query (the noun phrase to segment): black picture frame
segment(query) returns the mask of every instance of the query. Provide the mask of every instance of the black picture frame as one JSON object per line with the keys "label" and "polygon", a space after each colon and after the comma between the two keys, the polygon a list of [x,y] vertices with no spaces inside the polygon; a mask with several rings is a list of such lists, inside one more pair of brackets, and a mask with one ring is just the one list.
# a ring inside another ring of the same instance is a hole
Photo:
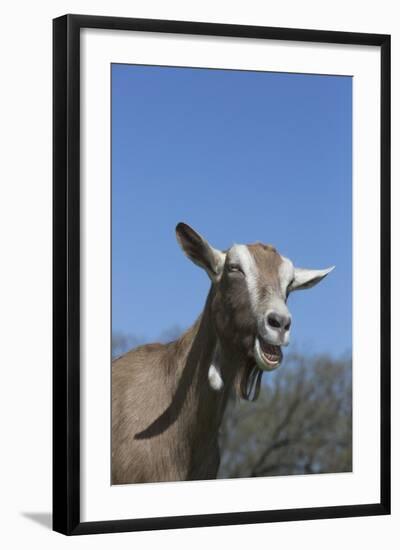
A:
{"label": "black picture frame", "polygon": [[[390,514],[390,35],[341,32],[208,23],[77,15],[66,15],[53,20],[53,281],[53,530],[69,535],[257,523]],[[380,143],[381,165],[381,269],[381,347],[380,366],[381,394],[380,502],[370,504],[229,513],[90,522],[81,522],[80,517],[80,31],[85,28],[109,29],[244,38],[249,38],[372,46],[381,47],[381,128]]]}

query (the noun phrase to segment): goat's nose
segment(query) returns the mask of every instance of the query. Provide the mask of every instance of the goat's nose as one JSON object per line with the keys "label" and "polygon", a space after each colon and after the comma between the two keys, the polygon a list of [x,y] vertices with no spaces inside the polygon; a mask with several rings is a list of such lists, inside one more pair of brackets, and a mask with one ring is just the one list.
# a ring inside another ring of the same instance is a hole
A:
{"label": "goat's nose", "polygon": [[291,324],[291,319],[290,315],[276,312],[277,311],[273,311],[268,314],[267,318],[267,322],[270,327],[274,329],[278,329],[280,331],[284,330],[285,331],[289,331]]}

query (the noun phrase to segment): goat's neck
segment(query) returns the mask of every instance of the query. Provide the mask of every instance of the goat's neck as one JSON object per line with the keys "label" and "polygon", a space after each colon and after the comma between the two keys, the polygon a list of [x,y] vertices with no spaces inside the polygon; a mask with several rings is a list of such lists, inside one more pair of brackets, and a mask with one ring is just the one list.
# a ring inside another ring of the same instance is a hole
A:
{"label": "goat's neck", "polygon": [[[196,322],[176,343],[177,348],[182,359],[178,368],[179,386],[186,389],[185,403],[183,405],[184,411],[180,418],[186,419],[187,427],[197,442],[199,433],[209,441],[216,439],[228,397],[233,385],[234,371],[232,363],[232,358],[219,344],[211,310],[213,295],[213,289],[211,289],[202,314]],[[216,356],[223,380],[223,386],[218,392],[211,387],[208,376],[209,370]]]}

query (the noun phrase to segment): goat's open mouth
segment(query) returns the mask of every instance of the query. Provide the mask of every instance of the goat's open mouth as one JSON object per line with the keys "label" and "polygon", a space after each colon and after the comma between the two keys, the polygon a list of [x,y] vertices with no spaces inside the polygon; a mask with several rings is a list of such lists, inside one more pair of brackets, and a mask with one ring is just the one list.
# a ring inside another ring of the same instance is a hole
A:
{"label": "goat's open mouth", "polygon": [[282,352],[280,346],[270,344],[266,342],[262,338],[256,337],[254,347],[254,354],[257,365],[260,369],[269,371],[273,370],[279,366],[282,360]]}

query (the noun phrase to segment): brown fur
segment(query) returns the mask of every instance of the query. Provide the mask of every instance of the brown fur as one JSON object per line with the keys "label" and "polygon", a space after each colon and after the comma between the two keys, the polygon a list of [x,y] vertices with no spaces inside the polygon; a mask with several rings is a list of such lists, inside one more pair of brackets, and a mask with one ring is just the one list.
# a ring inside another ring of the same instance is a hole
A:
{"label": "brown fur", "polygon": [[[218,432],[227,400],[232,388],[236,387],[240,397],[249,398],[253,387],[255,396],[259,390],[262,372],[256,367],[252,353],[257,326],[250,306],[247,286],[243,277],[229,274],[226,265],[219,266],[220,258],[212,252],[207,242],[193,234],[190,228],[183,226],[180,235],[185,252],[191,259],[212,274],[218,273],[218,281],[212,285],[203,313],[193,326],[176,341],[165,345],[153,344],[138,347],[113,362],[112,371],[112,484],[181,480],[212,479],[216,477],[219,465]],[[257,244],[249,246],[263,276],[263,284],[275,287],[280,258],[275,249],[267,245]],[[218,342],[221,352],[219,360],[224,385],[221,391],[212,390],[208,380],[208,372]]]}
{"label": "brown fur", "polygon": [[[243,288],[238,294],[236,303],[231,304],[233,310],[224,311],[222,307],[216,312],[221,292],[212,287],[203,313],[193,326],[177,340],[166,345],[152,344],[141,346],[116,359],[112,367],[112,484],[201,479],[215,479],[219,464],[218,432],[228,397],[232,388],[236,388],[241,397],[249,398],[248,381],[254,370],[254,362],[247,351],[253,340],[251,323],[246,322],[248,303],[247,291]],[[221,359],[224,387],[220,393],[212,390],[208,381],[208,370],[212,360],[217,341],[215,317],[219,327],[224,352]],[[230,338],[222,336],[235,329],[228,320],[235,310],[234,319],[241,325],[242,337],[234,335]],[[258,393],[261,375],[261,370],[255,383]]]}
{"label": "brown fur", "polygon": [[264,294],[270,289],[280,292],[279,275],[279,268],[282,263],[282,259],[276,248],[271,245],[260,243],[256,243],[248,245],[248,246],[258,267],[259,276],[260,278],[258,282],[259,288],[259,293]]}
{"label": "brown fur", "polygon": [[139,347],[113,362],[112,370],[112,484],[215,478],[219,463],[219,456],[217,443],[218,429],[228,394],[228,387],[221,393],[214,392],[209,386],[207,376],[216,342],[216,335],[208,329],[212,325],[208,304],[199,320],[180,339],[167,345],[153,344]]}

